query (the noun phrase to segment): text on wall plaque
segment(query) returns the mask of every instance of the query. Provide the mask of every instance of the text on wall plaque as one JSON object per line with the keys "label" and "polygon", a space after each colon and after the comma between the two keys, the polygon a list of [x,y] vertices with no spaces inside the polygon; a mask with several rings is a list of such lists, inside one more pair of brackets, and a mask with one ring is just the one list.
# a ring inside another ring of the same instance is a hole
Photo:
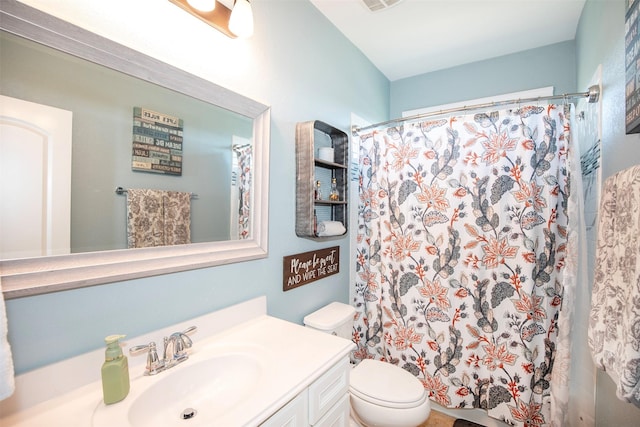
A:
{"label": "text on wall plaque", "polygon": [[339,272],[339,246],[292,255],[283,257],[283,292],[329,276]]}

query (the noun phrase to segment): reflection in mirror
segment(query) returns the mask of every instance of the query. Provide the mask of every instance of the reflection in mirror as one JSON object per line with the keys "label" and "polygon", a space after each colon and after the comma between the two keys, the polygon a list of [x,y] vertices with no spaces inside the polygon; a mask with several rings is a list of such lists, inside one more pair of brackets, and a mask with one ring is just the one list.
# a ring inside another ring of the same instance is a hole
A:
{"label": "reflection in mirror", "polygon": [[[238,239],[239,202],[230,198],[241,193],[251,194],[250,188],[239,192],[236,184],[250,185],[250,178],[239,181],[233,176],[240,171],[234,165],[234,145],[251,145],[253,123],[251,119],[216,106],[15,36],[2,32],[0,36],[3,95],[70,111],[72,116],[71,218],[58,218],[59,222],[70,223],[70,248],[56,250],[57,254],[120,249],[127,249],[127,232],[126,197],[116,197],[115,187],[153,189],[193,193],[198,195],[190,206],[190,241],[194,243]],[[177,155],[178,174],[146,172],[144,166],[162,167],[165,157],[171,156],[166,139],[152,128],[162,128],[149,121],[134,123],[134,110],[135,106],[181,119],[180,149]],[[22,257],[25,251],[37,255],[51,255],[36,251],[41,245],[16,252],[12,243],[3,238],[3,258]],[[4,154],[2,160],[15,165],[31,165],[29,169],[38,165],[30,154],[25,153],[26,159],[10,159]],[[2,200],[19,199],[18,195],[10,197],[11,192],[25,193],[12,184],[3,187]],[[14,203],[4,203],[1,210],[27,211],[30,207]],[[31,228],[24,225],[25,218],[18,217],[20,228],[3,222],[2,233],[6,237],[5,230]],[[133,170],[132,163],[141,151],[141,170]],[[246,239],[250,234],[250,224],[245,224],[242,236]],[[3,137],[3,145],[17,146]],[[23,172],[33,175],[35,171],[22,167]],[[25,181],[14,176],[8,183]],[[250,209],[247,201],[244,209]]]}
{"label": "reflection in mirror", "polygon": [[[268,107],[12,0],[2,1],[0,19],[0,53],[2,106],[15,102],[28,105],[22,116],[36,123],[31,127],[0,111],[3,157],[10,159],[7,138],[26,140],[23,134],[12,135],[13,129],[28,130],[34,137],[34,151],[10,152],[11,156],[25,156],[33,161],[13,160],[0,165],[10,185],[1,186],[3,200],[13,197],[17,200],[32,192],[23,176],[38,176],[34,185],[45,189],[60,181],[67,194],[54,192],[54,196],[38,196],[36,200],[45,210],[26,208],[0,211],[0,220],[16,216],[23,236],[25,212],[33,212],[45,235],[58,234],[59,246],[41,242],[36,249],[3,244],[0,271],[5,297],[15,297],[264,257],[267,249],[267,228],[269,117]],[[125,250],[131,240],[129,196],[116,194],[116,187],[127,189],[161,190],[164,197],[175,192],[198,195],[186,201],[188,221],[174,223],[188,228],[188,240],[179,241],[177,246]],[[67,149],[58,147],[59,137],[51,138],[46,130],[47,122],[34,119],[33,106],[59,110],[65,119],[53,121],[71,123],[69,154],[61,156],[73,165],[65,168],[67,176],[51,167],[53,160]],[[47,219],[53,199],[68,207],[65,218]],[[143,124],[138,116],[143,109],[150,111],[154,119]],[[169,173],[143,171],[152,164]],[[161,117],[171,124],[171,132],[159,121]],[[71,225],[62,233],[57,221]],[[34,164],[44,167],[36,174],[32,173]],[[150,144],[156,148],[147,150],[141,144]]]}

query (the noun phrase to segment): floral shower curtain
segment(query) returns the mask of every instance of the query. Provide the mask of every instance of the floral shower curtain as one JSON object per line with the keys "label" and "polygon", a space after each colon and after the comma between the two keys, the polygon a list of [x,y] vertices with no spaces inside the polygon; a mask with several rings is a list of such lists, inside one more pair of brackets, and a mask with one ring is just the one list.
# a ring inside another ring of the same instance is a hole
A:
{"label": "floral shower curtain", "polygon": [[569,106],[550,105],[524,107],[408,124],[360,135],[360,164],[355,307],[357,311],[354,333],[357,359],[376,358],[396,364],[416,375],[437,403],[449,407],[486,409],[490,416],[518,425],[563,425],[566,415],[568,378],[553,368],[566,369],[570,362],[569,328],[575,276],[568,270],[575,267],[575,233],[568,219],[577,205],[569,190],[579,177],[570,176],[571,160]]}
{"label": "floral shower curtain", "polygon": [[241,240],[249,238],[251,234],[250,225],[250,208],[252,195],[251,191],[252,185],[253,161],[253,147],[249,144],[242,145],[233,145],[234,159],[236,164],[234,181],[237,189],[237,204],[232,204],[232,206],[237,206],[237,217],[231,217],[236,219],[237,239]]}

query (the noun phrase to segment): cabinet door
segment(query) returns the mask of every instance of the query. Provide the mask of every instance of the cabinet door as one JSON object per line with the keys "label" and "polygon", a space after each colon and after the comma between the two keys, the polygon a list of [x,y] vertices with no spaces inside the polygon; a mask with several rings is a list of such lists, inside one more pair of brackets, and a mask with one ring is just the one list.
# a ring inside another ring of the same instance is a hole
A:
{"label": "cabinet door", "polygon": [[349,395],[345,394],[338,403],[331,408],[313,427],[349,427],[350,423],[349,419],[350,417],[350,408]]}
{"label": "cabinet door", "polygon": [[308,409],[307,394],[306,392],[302,392],[277,412],[264,422],[261,426],[266,427],[305,427],[309,426],[308,417]]}
{"label": "cabinet door", "polygon": [[309,421],[311,425],[316,424],[329,410],[334,405],[344,397],[348,393],[349,373],[349,366],[348,359],[345,358],[332,367],[309,387]]}

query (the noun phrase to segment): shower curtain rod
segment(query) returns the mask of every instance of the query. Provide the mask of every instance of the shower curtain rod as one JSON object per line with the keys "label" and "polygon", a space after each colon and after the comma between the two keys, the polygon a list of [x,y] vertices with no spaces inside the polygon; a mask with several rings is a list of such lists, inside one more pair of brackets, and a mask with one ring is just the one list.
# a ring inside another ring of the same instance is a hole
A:
{"label": "shower curtain rod", "polygon": [[593,103],[598,102],[600,95],[600,87],[597,85],[592,85],[586,92],[528,98],[517,99],[485,103],[440,110],[432,112],[419,114],[390,120],[362,127],[352,126],[351,130],[354,137],[359,132],[394,123],[399,123],[435,116],[471,110],[481,109],[505,105],[535,102],[558,99],[562,99],[566,101],[575,98],[588,98],[588,103]]}

